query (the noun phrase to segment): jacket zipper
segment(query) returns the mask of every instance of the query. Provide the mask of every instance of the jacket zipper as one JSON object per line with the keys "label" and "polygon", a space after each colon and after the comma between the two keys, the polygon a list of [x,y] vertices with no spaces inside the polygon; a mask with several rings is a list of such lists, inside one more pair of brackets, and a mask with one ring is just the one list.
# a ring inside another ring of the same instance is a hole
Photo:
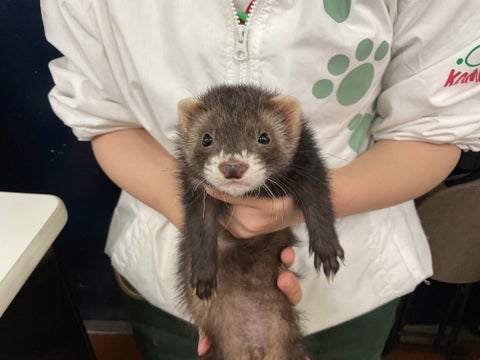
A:
{"label": "jacket zipper", "polygon": [[247,45],[248,37],[248,27],[245,25],[239,25],[237,29],[236,44],[235,43],[234,57],[237,62],[242,62],[247,60],[248,58],[248,49]]}
{"label": "jacket zipper", "polygon": [[247,82],[248,78],[248,64],[249,56],[248,49],[249,33],[251,21],[253,15],[255,11],[257,1],[255,0],[252,1],[248,8],[249,10],[246,21],[242,23],[237,13],[233,0],[231,0],[231,5],[234,10],[235,27],[236,31],[235,36],[235,44],[233,56],[235,61],[237,65],[237,81],[242,82]]}

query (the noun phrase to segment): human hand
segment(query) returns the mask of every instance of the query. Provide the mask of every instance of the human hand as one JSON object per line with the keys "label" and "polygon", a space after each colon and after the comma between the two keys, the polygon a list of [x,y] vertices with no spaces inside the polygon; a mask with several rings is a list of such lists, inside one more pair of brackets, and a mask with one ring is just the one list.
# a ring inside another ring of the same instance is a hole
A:
{"label": "human hand", "polygon": [[[287,270],[280,273],[277,279],[277,285],[279,288],[286,296],[292,305],[297,305],[301,300],[302,296],[302,292],[299,281],[295,275],[290,271]],[[295,253],[293,247],[287,247],[282,251],[281,255],[281,259],[284,265],[289,269],[293,264],[295,260]]]}
{"label": "human hand", "polygon": [[303,221],[303,214],[296,206],[292,197],[288,196],[276,198],[234,197],[216,190],[207,186],[205,188],[209,195],[230,205],[230,212],[228,217],[220,220],[221,225],[227,229],[234,237],[242,239],[273,232],[289,227]]}
{"label": "human hand", "polygon": [[[300,301],[302,296],[301,288],[298,280],[293,273],[287,270],[283,272],[278,276],[277,281],[277,285],[281,291],[285,294],[287,298],[293,305],[297,305]],[[199,329],[199,340],[197,350],[199,357],[203,355],[207,352],[211,345],[210,341],[201,329]],[[281,254],[281,259],[284,264],[288,268],[292,265],[295,259],[295,253],[293,248],[289,247],[283,250]]]}

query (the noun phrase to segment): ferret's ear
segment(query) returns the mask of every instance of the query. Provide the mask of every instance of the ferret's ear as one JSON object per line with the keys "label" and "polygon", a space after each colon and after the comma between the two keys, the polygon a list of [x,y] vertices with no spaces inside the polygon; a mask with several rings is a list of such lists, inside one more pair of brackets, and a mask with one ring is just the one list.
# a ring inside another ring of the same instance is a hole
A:
{"label": "ferret's ear", "polygon": [[183,134],[184,133],[188,132],[191,126],[193,120],[199,111],[203,109],[204,105],[202,101],[192,98],[187,98],[182,100],[178,104],[178,111],[180,130]]}
{"label": "ferret's ear", "polygon": [[286,126],[290,130],[291,134],[295,136],[299,136],[301,127],[301,106],[299,101],[295,97],[291,96],[276,96],[268,100],[273,107],[279,114],[283,116]]}

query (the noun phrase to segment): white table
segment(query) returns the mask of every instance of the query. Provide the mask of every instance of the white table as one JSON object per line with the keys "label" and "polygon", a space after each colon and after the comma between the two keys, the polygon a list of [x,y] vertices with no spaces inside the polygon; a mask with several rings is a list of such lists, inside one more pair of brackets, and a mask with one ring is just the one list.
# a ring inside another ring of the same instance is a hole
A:
{"label": "white table", "polygon": [[0,192],[0,318],[30,275],[52,244],[57,236],[64,226],[67,220],[67,212],[62,200],[53,195]]}

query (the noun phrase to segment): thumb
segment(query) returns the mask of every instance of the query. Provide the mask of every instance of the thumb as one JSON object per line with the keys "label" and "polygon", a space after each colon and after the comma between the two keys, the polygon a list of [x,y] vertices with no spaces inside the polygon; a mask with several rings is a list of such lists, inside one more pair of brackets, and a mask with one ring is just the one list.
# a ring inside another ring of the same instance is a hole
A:
{"label": "thumb", "polygon": [[199,339],[198,343],[197,352],[199,355],[199,356],[203,356],[209,349],[211,345],[210,341],[205,334],[200,328],[199,330]]}
{"label": "thumb", "polygon": [[293,305],[297,305],[300,301],[302,297],[302,291],[299,283],[297,279],[293,273],[289,271],[285,271],[278,276],[277,281],[277,285],[281,291],[285,294],[288,299]]}

